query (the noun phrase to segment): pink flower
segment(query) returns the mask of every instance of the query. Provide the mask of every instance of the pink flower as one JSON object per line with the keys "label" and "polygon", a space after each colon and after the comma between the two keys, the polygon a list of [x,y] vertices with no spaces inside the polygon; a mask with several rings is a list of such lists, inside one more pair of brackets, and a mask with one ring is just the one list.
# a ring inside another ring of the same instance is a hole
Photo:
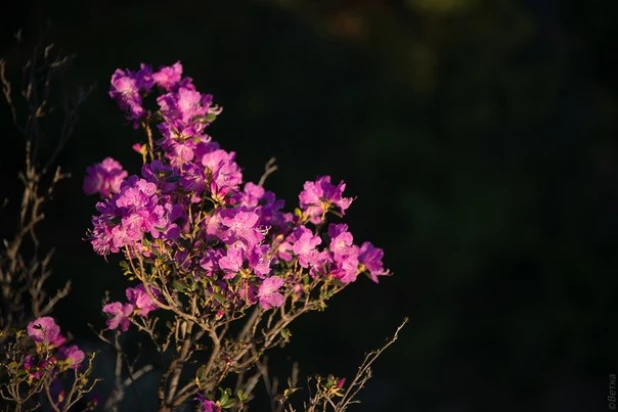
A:
{"label": "pink flower", "polygon": [[354,245],[347,249],[347,253],[339,255],[335,255],[334,262],[335,266],[331,272],[334,277],[345,283],[350,283],[355,281],[358,275],[358,247]]}
{"label": "pink flower", "polygon": [[153,74],[153,79],[156,85],[167,91],[171,91],[181,80],[183,68],[180,62],[176,62],[174,65],[170,66],[161,67],[158,71]]}
{"label": "pink flower", "polygon": [[221,222],[223,226],[227,227],[224,234],[226,242],[232,242],[236,240],[240,240],[250,247],[260,242],[265,236],[255,229],[259,219],[259,215],[252,211],[248,212],[236,209],[226,209],[221,212],[222,219]]}
{"label": "pink flower", "polygon": [[70,369],[77,369],[85,359],[85,353],[79,349],[77,345],[72,345],[70,346],[65,346],[60,348],[59,351],[60,355],[60,359],[68,363]]}
{"label": "pink flower", "polygon": [[271,270],[270,267],[271,259],[268,255],[269,248],[268,245],[257,245],[251,249],[248,256],[249,262],[248,260],[249,265],[254,272],[258,277],[262,278],[269,274]]}
{"label": "pink flower", "polygon": [[298,261],[301,267],[306,268],[313,264],[318,256],[318,252],[315,248],[322,242],[319,236],[313,234],[313,232],[304,226],[300,226],[295,232],[296,240],[292,248],[293,253],[298,256]]}
{"label": "pink flower", "polygon": [[244,255],[242,247],[241,248],[242,243],[236,242],[228,247],[225,255],[219,259],[219,267],[226,272],[225,278],[233,278],[242,268],[244,259]]}
{"label": "pink flower", "polygon": [[285,299],[283,295],[278,291],[280,287],[284,285],[284,280],[280,278],[275,277],[271,277],[264,280],[260,286],[258,291],[258,295],[259,301],[263,308],[267,310],[273,307],[279,307],[283,304]]}
{"label": "pink flower", "polygon": [[336,186],[332,184],[330,176],[321,176],[314,182],[309,181],[304,184],[303,191],[299,194],[300,207],[311,222],[317,224],[323,221],[323,216],[332,206],[336,206],[343,215],[354,199],[348,198],[341,197],[346,186],[345,182],[341,182]]}
{"label": "pink flower", "polygon": [[119,162],[110,157],[108,157],[101,162],[88,167],[86,170],[86,176],[83,183],[83,189],[86,195],[91,195],[97,193],[104,199],[115,193],[119,193],[121,184],[128,175]]}
{"label": "pink flower", "polygon": [[128,330],[130,323],[128,317],[132,314],[134,307],[133,305],[128,303],[123,305],[121,302],[113,302],[108,304],[103,307],[103,312],[112,315],[108,318],[107,323],[108,329],[113,330],[117,329],[119,327],[124,332]]}
{"label": "pink flower", "polygon": [[146,113],[142,105],[142,99],[140,93],[140,89],[144,86],[148,86],[147,75],[148,70],[141,70],[136,73],[126,70],[117,69],[112,76],[109,96],[116,99],[120,108],[125,111],[128,119],[133,121],[134,128],[137,128],[141,119]]}
{"label": "pink flower", "polygon": [[195,399],[200,403],[201,411],[204,412],[220,412],[221,410],[220,406],[219,406],[213,401],[206,398],[201,394],[198,393],[198,394]]}
{"label": "pink flower", "polygon": [[[141,316],[147,316],[150,312],[159,308],[158,306],[147,293],[144,285],[141,284],[134,288],[127,288],[125,293],[130,304],[136,308],[135,313]],[[160,292],[158,289],[150,287],[150,291],[156,298],[160,297]]]}
{"label": "pink flower", "polygon": [[60,328],[52,317],[41,317],[29,323],[27,327],[27,334],[36,342],[42,343],[52,348],[58,347],[64,343],[65,339],[60,332]]}
{"label": "pink flower", "polygon": [[359,257],[359,262],[364,265],[364,266],[369,273],[372,280],[376,283],[378,283],[378,276],[387,276],[391,274],[389,271],[384,269],[382,261],[383,255],[383,250],[375,247],[369,242],[365,242],[360,246]]}

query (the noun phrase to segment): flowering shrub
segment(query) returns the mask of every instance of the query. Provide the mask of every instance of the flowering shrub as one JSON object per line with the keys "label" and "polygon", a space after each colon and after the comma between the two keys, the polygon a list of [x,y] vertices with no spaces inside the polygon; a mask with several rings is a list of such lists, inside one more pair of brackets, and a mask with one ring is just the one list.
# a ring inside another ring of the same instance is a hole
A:
{"label": "flowering shrub", "polygon": [[[12,361],[5,366],[10,382],[2,396],[5,400],[14,401],[18,407],[28,403],[29,398],[41,392],[45,394],[46,400],[54,410],[68,410],[79,401],[84,394],[90,392],[96,382],[89,382],[88,377],[91,373],[92,363],[85,367],[84,362],[87,355],[75,345],[65,345],[66,339],[62,334],[59,327],[53,318],[48,316],[38,318],[28,324],[25,337],[22,330],[16,333],[17,342],[6,346],[6,356],[10,359],[20,359],[20,362]],[[68,386],[65,382],[69,377],[71,371],[73,380]],[[91,404],[87,409],[91,409],[95,404]],[[64,387],[69,387],[68,392]]]}
{"label": "flowering shrub", "polygon": [[[222,112],[211,96],[197,91],[189,77],[183,77],[181,63],[155,71],[145,64],[138,71],[117,70],[112,77],[111,94],[132,124],[145,130],[149,142],[133,146],[143,155],[144,164],[139,175],[127,176],[118,163],[108,158],[89,169],[84,188],[95,188],[101,198],[89,237],[95,251],[103,256],[119,252],[124,258],[122,265],[127,276],[140,282],[137,286],[126,290],[127,301],[108,302],[102,310],[108,315],[107,329],[126,331],[131,324],[148,333],[161,352],[167,350],[171,339],[180,351],[162,380],[159,395],[162,410],[169,410],[196,396],[206,405],[213,402],[222,382],[234,375],[241,380],[235,387],[243,389],[242,375],[267,350],[289,339],[288,323],[307,311],[325,309],[327,300],[365,273],[375,282],[390,272],[382,266],[382,252],[367,241],[357,246],[346,224],[328,223],[331,215],[343,216],[354,199],[344,196],[345,183],[334,184],[328,175],[306,182],[299,196],[299,206],[293,213],[284,211],[284,202],[263,187],[263,182],[245,182],[234,153],[225,150],[206,133],[207,126]],[[207,362],[194,371],[194,378],[179,387],[182,370],[204,339],[210,355]],[[148,315],[157,308],[173,313],[176,319],[166,327],[166,338],[161,338],[154,326],[158,318]],[[237,338],[227,337],[231,323],[247,322]],[[242,404],[249,394],[244,390],[235,398],[218,404]],[[152,109],[145,106],[147,98],[156,102]]]}
{"label": "flowering shrub", "polygon": [[[165,361],[162,367],[157,393],[160,411],[170,411],[191,402],[203,411],[243,410],[253,398],[257,381],[264,380],[275,410],[295,410],[288,404],[289,396],[297,390],[297,369],[283,394],[270,381],[264,353],[273,347],[285,345],[291,339],[290,323],[307,312],[326,309],[327,301],[363,274],[376,283],[391,273],[382,266],[383,251],[366,241],[358,245],[346,224],[331,222],[344,216],[354,199],[345,195],[345,182],[336,183],[327,175],[305,183],[296,209],[286,211],[284,201],[264,188],[264,181],[276,167],[270,162],[260,182],[245,182],[234,152],[226,151],[205,132],[223,110],[214,104],[212,96],[198,92],[189,77],[184,76],[181,63],[155,70],[143,63],[137,71],[118,69],[112,76],[110,93],[135,129],[142,128],[147,141],[134,143],[132,149],[142,155],[143,164],[139,174],[129,174],[117,161],[109,157],[87,169],[83,185],[84,193],[99,196],[88,239],[96,253],[104,257],[114,254],[122,256],[121,267],[131,285],[125,289],[125,299],[103,302],[107,328],[98,335],[116,351],[115,389],[102,404],[104,410],[116,410],[120,407],[126,387],[156,368],[149,364],[136,368],[134,362],[127,362],[120,336],[132,328],[146,335]],[[88,385],[91,366],[83,368],[86,355],[75,345],[68,345],[52,317],[42,315],[14,334],[2,364],[10,377],[2,396],[19,406],[24,405],[19,384],[29,384],[28,395],[44,391],[53,410],[67,410],[97,382]],[[315,378],[315,394],[305,405],[305,410],[345,410],[370,376],[369,367],[375,358],[368,357],[348,386],[343,378]],[[61,389],[53,393],[67,371],[74,371],[73,387],[68,395]],[[396,335],[379,352],[394,342]]]}
{"label": "flowering shrub", "polygon": [[[54,55],[52,46],[36,48],[32,59],[24,66],[23,73],[25,81],[20,94],[30,111],[26,116],[19,116],[11,87],[5,71],[6,63],[0,60],[0,81],[4,98],[9,105],[15,125],[25,140],[24,168],[19,175],[23,187],[14,237],[3,239],[0,258],[0,411],[40,410],[67,411],[80,405],[80,410],[89,410],[95,407],[95,399],[89,395],[98,379],[91,379],[93,354],[87,355],[67,338],[50,315],[55,305],[69,293],[70,282],[51,296],[45,291],[44,283],[51,275],[50,264],[52,252],[43,252],[36,232],[37,224],[43,220],[43,207],[50,198],[56,185],[67,176],[58,168],[51,167],[62,146],[68,139],[75,123],[77,110],[87,95],[87,91],[79,90],[73,99],[67,99],[59,130],[48,129],[47,120],[52,113],[59,113],[44,96],[49,96],[51,80],[68,66],[71,59]],[[42,141],[44,130],[58,138],[57,145],[51,156],[43,159],[38,151]]]}

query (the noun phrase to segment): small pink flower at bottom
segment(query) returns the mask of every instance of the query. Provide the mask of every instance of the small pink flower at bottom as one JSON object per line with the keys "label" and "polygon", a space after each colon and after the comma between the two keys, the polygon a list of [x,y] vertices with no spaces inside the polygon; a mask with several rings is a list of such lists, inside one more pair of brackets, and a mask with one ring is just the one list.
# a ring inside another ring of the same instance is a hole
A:
{"label": "small pink flower at bottom", "polygon": [[198,394],[195,399],[200,403],[201,409],[202,412],[221,412],[221,408],[213,401],[206,398],[201,394],[198,393]]}
{"label": "small pink flower at bottom", "polygon": [[284,280],[280,278],[274,277],[269,278],[265,279],[259,288],[258,293],[259,302],[263,308],[267,310],[273,307],[279,307],[283,304],[285,299],[283,295],[278,292],[279,288],[284,285]]}
{"label": "small pink flower at bottom", "polygon": [[61,406],[65,399],[66,393],[63,385],[60,379],[55,379],[52,383],[49,391],[54,404],[57,406]]}
{"label": "small pink flower at bottom", "polygon": [[72,345],[70,346],[64,346],[59,349],[60,357],[63,361],[67,362],[69,368],[73,369],[77,369],[85,359],[85,353],[79,349],[77,345]]}
{"label": "small pink flower at bottom", "polygon": [[134,308],[133,305],[128,303],[123,305],[121,302],[113,302],[108,304],[103,307],[103,312],[111,316],[107,321],[108,329],[113,330],[117,329],[119,327],[124,332],[128,330],[130,323],[128,318],[132,313]]}
{"label": "small pink flower at bottom", "polygon": [[41,317],[29,323],[27,327],[27,334],[36,342],[42,343],[51,347],[58,347],[64,343],[65,339],[60,332],[60,328],[52,317]]}

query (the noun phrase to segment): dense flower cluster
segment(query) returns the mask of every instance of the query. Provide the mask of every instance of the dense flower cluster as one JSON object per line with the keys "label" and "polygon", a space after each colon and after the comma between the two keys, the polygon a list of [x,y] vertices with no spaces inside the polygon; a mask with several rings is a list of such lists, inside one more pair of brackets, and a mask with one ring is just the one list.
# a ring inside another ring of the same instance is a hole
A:
{"label": "dense flower cluster", "polygon": [[[206,128],[222,110],[212,103],[212,96],[198,92],[189,77],[183,77],[180,63],[157,70],[142,64],[139,71],[117,70],[112,77],[110,93],[134,125],[155,126],[159,136],[149,150],[150,159],[142,168],[140,175],[125,176],[120,165],[109,158],[90,169],[84,185],[87,193],[100,193],[103,199],[96,206],[99,213],[94,217],[90,241],[99,255],[123,252],[126,258],[164,262],[173,280],[193,278],[199,280],[214,295],[223,296],[228,305],[260,305],[265,309],[282,306],[286,291],[302,292],[298,279],[289,273],[302,271],[312,278],[336,279],[344,284],[355,281],[360,273],[366,272],[373,281],[389,273],[382,265],[382,252],[367,241],[358,247],[346,224],[325,224],[330,211],[342,217],[354,199],[343,196],[345,183],[333,184],[329,175],[307,182],[299,196],[299,208],[293,213],[283,212],[284,202],[261,186],[250,182],[245,183],[234,153],[223,149],[206,134]],[[128,303],[113,302],[105,306],[104,311],[109,315],[108,328],[126,330],[130,315],[145,316],[157,306],[141,285],[127,292]],[[147,108],[145,96],[155,95],[156,107]],[[138,151],[145,146],[136,145]]]}

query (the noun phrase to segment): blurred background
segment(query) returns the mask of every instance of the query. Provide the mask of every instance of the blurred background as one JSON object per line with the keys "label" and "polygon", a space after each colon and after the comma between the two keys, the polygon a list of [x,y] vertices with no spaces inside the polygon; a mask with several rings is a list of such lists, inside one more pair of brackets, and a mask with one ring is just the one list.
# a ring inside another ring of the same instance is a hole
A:
{"label": "blurred background", "polygon": [[[618,53],[618,2],[597,0],[266,0],[262,1],[26,0],[9,2],[0,15],[0,50],[14,79],[47,21],[52,21],[46,40],[77,59],[56,88],[59,94],[78,85],[96,87],[83,107],[75,133],[58,162],[74,177],[60,184],[41,231],[43,245],[56,248],[52,289],[71,279],[74,292],[56,308],[60,324],[85,344],[98,345],[85,323],[102,328],[101,299],[107,289],[116,300],[122,295],[124,281],[115,259],[105,263],[84,240],[96,200],[82,196],[81,185],[86,166],[112,155],[135,173],[141,161],[130,146],[143,138],[129,126],[107,93],[111,74],[117,67],[135,69],[142,62],[157,66],[181,61],[200,91],[211,92],[225,111],[208,130],[225,149],[234,150],[248,180],[258,180],[269,157],[277,157],[280,168],[266,183],[293,208],[304,182],[324,173],[348,182],[348,193],[358,197],[346,217],[357,241],[369,240],[385,250],[385,263],[395,274],[376,285],[363,277],[332,302],[327,312],[311,314],[294,325],[292,344],[273,353],[274,369],[286,374],[292,361],[300,361],[301,374],[352,376],[366,351],[381,345],[406,315],[411,318],[399,341],[376,362],[374,376],[353,411],[607,411],[608,373],[618,373],[618,253]],[[16,178],[24,148],[4,104],[0,108],[2,197],[11,197],[19,187]],[[10,204],[1,217],[6,229],[12,220]],[[17,46],[12,34],[22,28],[24,41]]]}

